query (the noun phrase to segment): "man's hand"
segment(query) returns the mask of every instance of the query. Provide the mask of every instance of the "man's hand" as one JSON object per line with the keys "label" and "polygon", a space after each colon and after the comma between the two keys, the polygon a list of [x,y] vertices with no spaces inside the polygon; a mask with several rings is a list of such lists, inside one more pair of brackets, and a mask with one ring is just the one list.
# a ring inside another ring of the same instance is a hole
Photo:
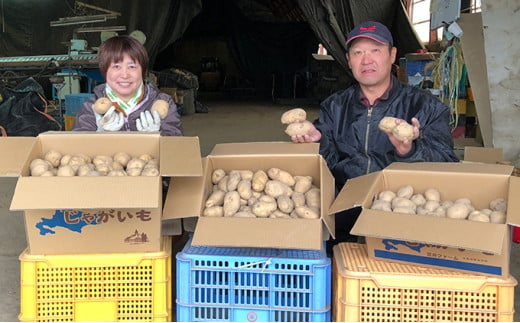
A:
{"label": "man's hand", "polygon": [[307,121],[302,121],[310,124],[310,128],[311,128],[307,134],[303,135],[295,135],[291,136],[291,140],[296,143],[303,143],[316,142],[320,140],[321,138],[321,132],[315,128],[315,126],[310,122],[306,120]]}
{"label": "man's hand", "polygon": [[[390,141],[394,146],[396,151],[400,156],[405,155],[411,151],[413,145],[413,141],[419,137],[420,131],[419,133],[420,124],[417,118],[412,118],[413,133],[413,137],[409,140],[400,141],[391,133],[387,133]],[[396,124],[407,121],[401,119],[397,119]]]}
{"label": "man's hand", "polygon": [[97,131],[119,131],[123,127],[125,120],[123,113],[115,111],[115,106],[111,106],[107,112],[102,116],[94,112],[96,117],[96,123],[98,128]]}
{"label": "man's hand", "polygon": [[159,131],[160,129],[161,123],[161,119],[158,112],[154,110],[151,114],[150,111],[145,111],[140,113],[140,118],[136,120],[136,126],[138,131],[152,132]]}

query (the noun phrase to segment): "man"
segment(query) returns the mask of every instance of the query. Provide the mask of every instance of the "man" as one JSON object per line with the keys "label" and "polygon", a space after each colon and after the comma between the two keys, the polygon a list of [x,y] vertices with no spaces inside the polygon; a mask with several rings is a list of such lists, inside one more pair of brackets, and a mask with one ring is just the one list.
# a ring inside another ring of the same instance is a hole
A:
{"label": "man", "polygon": [[[336,191],[339,192],[348,179],[383,169],[393,162],[454,162],[459,160],[453,152],[453,141],[449,124],[450,108],[424,90],[400,83],[391,72],[392,66],[396,58],[397,49],[393,45],[393,38],[387,27],[378,22],[368,21],[357,25],[349,34],[345,46],[348,63],[354,77],[358,83],[346,89],[333,94],[322,102],[319,117],[313,124],[307,135],[290,137],[295,142],[320,142],[320,153],[325,159],[336,180]],[[386,116],[397,117],[396,124],[407,122],[413,126],[413,137],[409,140],[399,141],[393,134],[384,132],[378,128],[379,121]],[[343,226],[347,234],[355,220],[356,216],[346,216],[338,214],[336,227],[339,232]]]}

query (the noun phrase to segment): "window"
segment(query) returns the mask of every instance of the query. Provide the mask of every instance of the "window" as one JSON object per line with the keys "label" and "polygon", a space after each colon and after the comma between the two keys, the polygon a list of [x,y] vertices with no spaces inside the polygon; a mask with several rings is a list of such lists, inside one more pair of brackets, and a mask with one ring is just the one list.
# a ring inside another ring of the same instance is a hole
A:
{"label": "window", "polygon": [[[431,0],[412,0],[407,2],[408,6],[408,13],[417,34],[423,44],[433,43],[442,38],[443,27],[435,31],[430,31],[430,10]],[[462,1],[461,12],[468,12],[475,13],[481,11],[481,0],[452,0],[455,1]],[[465,8],[463,3],[467,3]]]}

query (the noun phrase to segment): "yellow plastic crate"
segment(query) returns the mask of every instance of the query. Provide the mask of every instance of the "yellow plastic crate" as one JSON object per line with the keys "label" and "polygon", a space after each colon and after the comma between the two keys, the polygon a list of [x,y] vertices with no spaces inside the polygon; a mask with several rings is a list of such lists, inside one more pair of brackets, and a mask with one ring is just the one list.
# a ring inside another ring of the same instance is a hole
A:
{"label": "yellow plastic crate", "polygon": [[75,116],[63,115],[64,121],[64,125],[65,131],[71,131],[72,128],[74,124],[75,120]]}
{"label": "yellow plastic crate", "polygon": [[514,308],[514,287],[518,284],[514,277],[506,279],[467,274],[462,272],[443,270],[370,259],[367,254],[366,245],[354,243],[341,243],[333,247],[333,277],[332,321],[343,322],[422,322],[458,321],[475,322],[509,322],[513,320]]}
{"label": "yellow plastic crate", "polygon": [[20,256],[21,266],[21,311],[18,319],[23,322],[92,321],[102,321],[163,322],[172,320],[171,306],[172,302],[171,274],[172,272],[171,237],[164,237],[162,251],[151,253],[130,253],[63,255],[30,255],[26,249]]}

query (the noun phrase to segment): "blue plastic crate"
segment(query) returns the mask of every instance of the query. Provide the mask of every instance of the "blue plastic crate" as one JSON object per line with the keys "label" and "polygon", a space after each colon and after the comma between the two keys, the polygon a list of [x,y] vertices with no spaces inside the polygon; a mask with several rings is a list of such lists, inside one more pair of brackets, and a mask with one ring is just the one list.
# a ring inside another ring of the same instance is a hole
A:
{"label": "blue plastic crate", "polygon": [[181,252],[176,255],[177,322],[211,321],[250,322],[330,322],[331,288],[331,261],[326,255],[324,248],[320,251],[314,250],[273,249],[253,248],[223,248],[199,246],[191,246],[191,237]]}
{"label": "blue plastic crate", "polygon": [[77,94],[66,94],[65,97],[65,115],[70,116],[76,116],[77,113],[79,109],[83,104],[86,101],[94,95],[95,94],[89,93],[79,93]]}

